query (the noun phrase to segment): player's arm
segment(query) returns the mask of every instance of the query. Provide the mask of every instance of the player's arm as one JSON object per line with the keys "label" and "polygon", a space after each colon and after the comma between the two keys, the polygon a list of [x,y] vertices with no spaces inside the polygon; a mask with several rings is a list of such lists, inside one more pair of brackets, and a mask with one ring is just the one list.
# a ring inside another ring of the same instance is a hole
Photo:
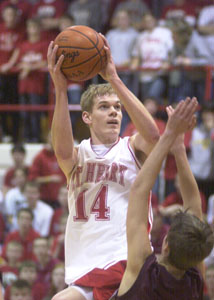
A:
{"label": "player's arm", "polygon": [[[188,209],[188,211],[196,216],[201,220],[203,220],[203,216],[201,198],[197,183],[191,171],[187,156],[185,147],[183,141],[182,136],[179,136],[176,141],[171,150],[175,157],[178,173],[180,185],[180,189],[183,201],[183,206],[184,210]],[[205,270],[204,263],[202,262],[197,266],[204,278],[205,278]]]}
{"label": "player's arm", "polygon": [[162,135],[143,165],[133,184],[130,192],[127,219],[127,230],[128,252],[128,256],[127,267],[119,289],[119,295],[124,294],[132,286],[138,275],[140,270],[146,259],[152,252],[147,230],[148,224],[148,214],[149,210],[148,203],[149,195],[161,168],[162,163],[178,134],[187,131],[191,123],[192,124],[193,115],[197,106],[196,98],[192,100],[188,99],[184,102],[180,102],[174,112],[169,118],[164,134]]}
{"label": "player's arm", "polygon": [[48,68],[55,87],[56,100],[51,130],[52,140],[53,146],[59,165],[63,171],[68,181],[71,172],[77,160],[77,151],[74,147],[74,141],[71,123],[68,105],[67,88],[67,81],[60,69],[64,58],[62,54],[56,63],[56,54],[58,46],[54,46],[53,42],[51,42],[48,48],[48,52],[47,56],[48,62]]}
{"label": "player's arm", "polygon": [[134,150],[139,150],[148,154],[151,150],[154,145],[159,139],[159,131],[155,122],[151,115],[140,101],[124,84],[119,77],[116,70],[115,65],[112,58],[109,45],[106,39],[103,37],[105,44],[105,48],[107,56],[107,66],[100,74],[103,78],[109,82],[124,106],[136,128],[139,134],[136,134],[131,140],[131,144]]}

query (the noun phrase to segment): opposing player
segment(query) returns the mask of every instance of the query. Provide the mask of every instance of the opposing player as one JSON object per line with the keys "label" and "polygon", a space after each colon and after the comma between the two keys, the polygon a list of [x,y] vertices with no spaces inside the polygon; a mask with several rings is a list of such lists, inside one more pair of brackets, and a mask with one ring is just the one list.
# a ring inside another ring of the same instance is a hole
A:
{"label": "opposing player", "polygon": [[[91,139],[83,140],[78,147],[74,147],[67,95],[67,82],[60,69],[63,59],[62,55],[56,63],[57,46],[50,44],[48,51],[48,68],[54,83],[56,94],[56,103],[52,125],[52,137],[54,150],[60,166],[66,175],[69,186],[69,216],[67,224],[65,239],[65,270],[66,283],[70,285],[67,289],[57,294],[52,300],[107,300],[119,286],[125,267],[125,261],[127,257],[126,228],[126,218],[129,190],[139,170],[140,164],[150,152],[159,137],[159,133],[154,121],[140,101],[127,89],[118,76],[107,42],[103,36],[107,58],[107,65],[100,75],[110,83],[90,86],[81,97],[82,117],[84,122],[90,127]],[[134,137],[121,139],[119,136],[122,115],[121,107],[122,103],[139,131]],[[149,214],[149,223],[151,223],[152,214]]]}
{"label": "opposing player", "polygon": [[[190,169],[183,140],[183,133],[192,127],[195,122],[194,113],[197,107],[197,102],[195,98],[188,99],[179,103],[175,110],[170,107],[166,108],[169,117],[165,131],[142,167],[130,191],[127,221],[128,256],[127,265],[116,299],[121,300],[172,300],[170,299],[188,300],[193,299],[198,300],[202,300],[203,288],[203,282],[202,278],[203,270],[203,265],[202,261],[210,252],[213,247],[214,239],[213,233],[209,225],[203,221],[202,217],[201,200],[199,191],[195,180]],[[184,207],[184,212],[179,212],[174,218],[168,233],[163,242],[161,257],[157,260],[151,248],[147,230],[148,197],[151,189],[160,170],[162,162],[168,153],[172,145],[171,151],[175,155]]]}

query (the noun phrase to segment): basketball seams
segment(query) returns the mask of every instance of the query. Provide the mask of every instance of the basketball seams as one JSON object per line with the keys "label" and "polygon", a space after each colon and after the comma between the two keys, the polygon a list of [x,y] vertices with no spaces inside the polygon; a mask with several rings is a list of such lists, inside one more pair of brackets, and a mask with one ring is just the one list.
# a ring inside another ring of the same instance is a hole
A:
{"label": "basketball seams", "polygon": [[92,39],[85,34],[80,31],[79,31],[75,29],[68,29],[71,31],[77,32],[79,33],[88,39],[92,44],[93,46],[94,44],[94,49],[95,47],[100,57],[101,63],[102,66],[102,59],[103,59],[101,54],[100,51],[97,46],[98,46],[99,42],[99,40],[97,32],[95,30],[94,32],[96,36],[96,44],[94,43]]}

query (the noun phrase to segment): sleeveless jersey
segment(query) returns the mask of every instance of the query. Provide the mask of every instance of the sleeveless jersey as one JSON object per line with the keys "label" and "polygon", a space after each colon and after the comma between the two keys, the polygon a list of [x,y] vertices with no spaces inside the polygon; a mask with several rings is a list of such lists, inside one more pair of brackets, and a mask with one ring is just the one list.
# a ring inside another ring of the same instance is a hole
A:
{"label": "sleeveless jersey", "polygon": [[[124,138],[119,138],[117,142],[100,157],[92,149],[90,139],[82,141],[78,147],[78,161],[71,175],[68,197],[69,215],[66,228],[65,239],[65,281],[69,285],[95,268],[107,268],[119,261],[127,259],[126,219],[129,192],[132,184],[139,170],[140,166],[129,143],[129,137]],[[150,223],[153,216],[149,214]]]}
{"label": "sleeveless jersey", "polygon": [[191,268],[187,270],[181,279],[177,279],[168,272],[164,266],[158,264],[154,252],[146,260],[136,280],[130,289],[124,294],[116,297],[116,300],[203,300],[203,280],[201,275],[199,271],[195,268]]}

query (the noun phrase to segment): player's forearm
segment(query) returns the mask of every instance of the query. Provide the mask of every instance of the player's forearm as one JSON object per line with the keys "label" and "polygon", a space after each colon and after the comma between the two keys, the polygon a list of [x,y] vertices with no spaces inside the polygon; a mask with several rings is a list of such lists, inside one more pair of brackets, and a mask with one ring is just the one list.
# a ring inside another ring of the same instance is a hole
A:
{"label": "player's forearm", "polygon": [[200,218],[202,219],[202,215],[201,200],[200,195],[196,181],[194,177],[190,168],[186,153],[185,146],[178,148],[174,154],[179,177],[180,187],[183,203],[185,209],[189,208],[192,212]]}
{"label": "player's forearm", "polygon": [[56,89],[56,101],[53,119],[51,128],[52,140],[53,146],[55,151],[56,157],[62,159],[66,159],[72,156],[74,144],[73,134],[72,129],[69,110],[68,105],[67,90],[64,90]]}
{"label": "player's forearm", "polygon": [[137,130],[144,139],[149,143],[156,143],[159,138],[159,131],[155,122],[151,115],[140,101],[124,84],[119,78],[118,78],[111,81],[110,82],[113,88],[124,106],[129,115]]}

